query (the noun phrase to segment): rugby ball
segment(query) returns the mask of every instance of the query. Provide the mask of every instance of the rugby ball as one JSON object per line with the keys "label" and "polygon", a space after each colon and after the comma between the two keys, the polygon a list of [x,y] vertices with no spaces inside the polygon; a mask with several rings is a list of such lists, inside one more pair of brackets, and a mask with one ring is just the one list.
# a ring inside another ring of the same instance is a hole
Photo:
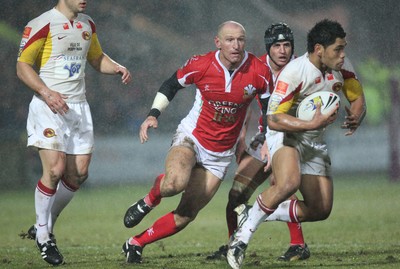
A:
{"label": "rugby ball", "polygon": [[305,97],[300,103],[297,109],[297,118],[308,121],[312,119],[316,111],[317,105],[321,103],[321,114],[330,114],[338,108],[340,104],[340,97],[336,94],[332,92],[324,91],[320,91],[311,94]]}

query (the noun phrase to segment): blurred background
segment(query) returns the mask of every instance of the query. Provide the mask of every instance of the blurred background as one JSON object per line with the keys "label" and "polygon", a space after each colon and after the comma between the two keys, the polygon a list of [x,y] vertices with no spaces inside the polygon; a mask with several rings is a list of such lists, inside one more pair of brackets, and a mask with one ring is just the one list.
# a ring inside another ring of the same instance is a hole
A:
{"label": "blurred background", "polygon": [[[227,20],[234,20],[243,24],[247,32],[247,50],[259,55],[266,53],[263,38],[265,29],[272,23],[282,21],[290,24],[295,36],[295,55],[305,54],[307,32],[317,21],[327,18],[339,21],[347,33],[347,55],[351,60],[364,87],[367,99],[368,113],[361,128],[352,137],[346,137],[340,127],[345,115],[343,108],[337,122],[329,130],[327,139],[330,147],[334,174],[376,174],[394,182],[400,182],[399,153],[399,139],[400,117],[399,106],[400,52],[398,46],[400,38],[399,21],[400,2],[396,0],[377,1],[373,0],[333,1],[308,0],[300,1],[284,0],[278,1],[256,0],[194,0],[123,0],[115,1],[97,0],[88,2],[87,13],[94,19],[100,41],[104,51],[131,71],[134,81],[125,87],[117,77],[98,74],[89,65],[86,69],[87,97],[91,106],[95,128],[95,149],[87,185],[115,184],[150,180],[163,171],[163,162],[176,127],[193,104],[194,88],[190,87],[179,92],[159,120],[159,129],[150,131],[150,141],[142,146],[138,139],[138,129],[148,112],[156,92],[164,80],[194,54],[201,54],[215,49],[213,39],[219,24]],[[29,103],[33,93],[16,76],[15,65],[22,32],[28,21],[50,9],[56,4],[56,0],[27,1],[1,0],[0,21],[1,100],[0,109],[0,190],[24,188],[35,185],[41,174],[41,165],[36,151],[26,148],[26,121]],[[236,166],[233,162],[230,175]]]}

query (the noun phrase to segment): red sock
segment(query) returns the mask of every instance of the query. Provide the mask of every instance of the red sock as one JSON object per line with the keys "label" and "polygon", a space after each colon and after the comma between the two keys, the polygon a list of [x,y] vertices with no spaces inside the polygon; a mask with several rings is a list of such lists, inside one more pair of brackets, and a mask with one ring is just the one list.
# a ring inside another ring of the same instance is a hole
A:
{"label": "red sock", "polygon": [[144,199],[145,203],[149,205],[150,207],[154,207],[158,205],[161,201],[162,198],[160,192],[160,185],[161,181],[165,178],[165,174],[160,174],[155,180],[153,186],[148,194]]}
{"label": "red sock", "polygon": [[304,247],[305,244],[302,231],[301,223],[296,223],[288,222],[287,225],[289,229],[290,235],[290,245],[300,245]]}
{"label": "red sock", "polygon": [[234,209],[229,203],[226,208],[226,218],[228,230],[228,236],[230,239],[230,236],[234,233],[237,228],[237,215],[235,211],[234,213]]}
{"label": "red sock", "polygon": [[149,228],[140,234],[131,238],[129,241],[130,244],[138,245],[142,247],[146,245],[156,241],[173,235],[179,231],[175,223],[174,217],[174,213],[170,212],[157,220],[153,225],[153,226]]}
{"label": "red sock", "polygon": [[290,245],[300,245],[304,247],[305,244],[303,235],[302,230],[301,224],[298,220],[297,215],[297,204],[298,200],[291,200],[289,207],[289,211],[290,217],[291,218],[293,222],[288,222],[287,224],[289,229],[290,235]]}

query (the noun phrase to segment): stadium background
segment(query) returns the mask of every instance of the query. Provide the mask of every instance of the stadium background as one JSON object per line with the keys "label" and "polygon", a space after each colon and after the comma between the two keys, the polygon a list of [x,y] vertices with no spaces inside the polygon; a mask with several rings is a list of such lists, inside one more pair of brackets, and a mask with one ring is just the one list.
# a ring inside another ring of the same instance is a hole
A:
{"label": "stadium background", "polygon": [[[213,0],[191,1],[122,0],[116,1],[97,0],[88,2],[87,13],[92,16],[96,23],[100,40],[105,52],[130,69],[133,76],[133,83],[126,87],[115,77],[97,74],[91,67],[87,67],[87,96],[92,109],[95,127],[95,141],[96,145],[87,186],[151,180],[163,170],[163,161],[174,131],[180,120],[191,107],[194,94],[194,87],[181,91],[160,118],[160,127],[151,133],[150,142],[140,146],[138,139],[138,128],[146,115],[156,92],[164,79],[168,77],[193,54],[204,53],[215,49],[213,38],[218,25],[225,20],[236,20],[244,25],[248,35],[247,50],[259,55],[264,54],[263,34],[267,26],[273,22],[286,21],[295,33],[295,54],[300,55],[305,52],[307,31],[320,19],[329,18],[341,22],[347,33],[347,52],[365,88],[368,107],[368,115],[362,127],[353,137],[344,137],[340,124],[344,116],[342,111],[341,117],[330,129],[328,137],[335,174],[359,173],[387,175],[389,180],[400,181],[398,153],[394,150],[399,147],[399,105],[394,97],[399,96],[398,82],[400,78],[399,21],[400,3],[396,0],[314,1]],[[56,0],[25,1],[0,0],[0,59],[1,63],[0,120],[0,190],[33,187],[41,173],[40,163],[36,152],[26,149],[26,134],[25,128],[28,105],[33,93],[16,78],[15,65],[22,29],[28,21],[54,6]],[[230,172],[235,169],[234,163]]]}

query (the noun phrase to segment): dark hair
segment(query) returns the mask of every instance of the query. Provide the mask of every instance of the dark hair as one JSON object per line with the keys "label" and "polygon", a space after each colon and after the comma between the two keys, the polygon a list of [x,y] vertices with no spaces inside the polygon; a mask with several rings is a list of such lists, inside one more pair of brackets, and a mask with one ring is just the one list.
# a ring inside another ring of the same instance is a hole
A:
{"label": "dark hair", "polygon": [[328,19],[324,19],[316,24],[308,33],[307,38],[307,50],[309,53],[313,52],[316,44],[320,44],[325,48],[330,45],[334,44],[337,38],[345,38],[346,34],[340,23]]}

